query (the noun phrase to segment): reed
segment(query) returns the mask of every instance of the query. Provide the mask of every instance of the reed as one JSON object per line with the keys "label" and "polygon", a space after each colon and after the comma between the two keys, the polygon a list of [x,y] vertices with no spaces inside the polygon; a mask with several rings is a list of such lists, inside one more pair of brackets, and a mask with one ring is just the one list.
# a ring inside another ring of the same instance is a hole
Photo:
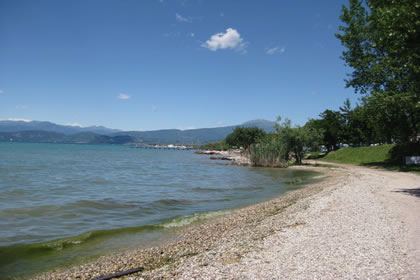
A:
{"label": "reed", "polygon": [[273,141],[259,143],[251,146],[250,149],[250,158],[252,165],[256,166],[265,167],[279,167],[284,168],[288,166],[288,163],[286,159],[286,153],[287,153],[280,143],[280,141],[272,140]]}

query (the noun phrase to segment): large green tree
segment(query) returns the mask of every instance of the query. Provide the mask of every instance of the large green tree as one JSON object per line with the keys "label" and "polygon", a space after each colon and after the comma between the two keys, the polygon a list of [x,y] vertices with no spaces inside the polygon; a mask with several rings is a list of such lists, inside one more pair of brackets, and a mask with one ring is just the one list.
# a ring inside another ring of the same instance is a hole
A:
{"label": "large green tree", "polygon": [[307,122],[306,126],[312,128],[321,132],[322,138],[322,144],[325,145],[328,151],[336,150],[340,146],[338,145],[343,139],[343,134],[344,122],[343,115],[338,111],[326,110],[320,114],[320,119],[312,119]]}
{"label": "large green tree", "polygon": [[229,145],[233,146],[242,147],[246,149],[248,149],[250,145],[256,143],[262,139],[263,139],[265,135],[265,131],[260,128],[254,127],[237,127],[233,132],[226,137],[225,142]]}
{"label": "large green tree", "polygon": [[286,160],[288,160],[289,154],[292,153],[294,157],[297,164],[301,164],[303,158],[306,153],[312,150],[318,150],[322,137],[322,131],[314,127],[309,125],[301,126],[292,126],[291,121],[286,118],[282,123],[280,116],[275,125],[276,132],[279,140],[283,150],[282,154],[286,157]]}
{"label": "large green tree", "polygon": [[348,87],[353,87],[355,91],[363,95],[364,106],[375,127],[375,134],[384,142],[390,142],[394,141],[401,142],[418,141],[420,125],[420,0],[349,0],[349,7],[343,6],[341,18],[344,24],[340,29],[341,33],[336,35],[341,41],[345,48],[342,57],[353,70],[346,81]]}

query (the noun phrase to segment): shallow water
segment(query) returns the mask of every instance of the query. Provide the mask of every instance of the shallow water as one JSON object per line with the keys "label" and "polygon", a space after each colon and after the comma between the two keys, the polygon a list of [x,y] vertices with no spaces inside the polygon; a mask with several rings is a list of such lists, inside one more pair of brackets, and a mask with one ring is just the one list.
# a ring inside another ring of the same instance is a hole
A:
{"label": "shallow water", "polygon": [[[283,169],[248,168],[216,164],[205,156],[195,154],[191,151],[136,149],[124,146],[14,143],[0,143],[0,274],[9,276],[30,274],[57,266],[76,262],[112,251],[123,250],[129,248],[153,245],[171,237],[171,228],[189,224],[220,213],[216,211],[231,209],[266,200],[289,190],[300,188],[318,173]],[[298,186],[284,182],[299,182]]]}

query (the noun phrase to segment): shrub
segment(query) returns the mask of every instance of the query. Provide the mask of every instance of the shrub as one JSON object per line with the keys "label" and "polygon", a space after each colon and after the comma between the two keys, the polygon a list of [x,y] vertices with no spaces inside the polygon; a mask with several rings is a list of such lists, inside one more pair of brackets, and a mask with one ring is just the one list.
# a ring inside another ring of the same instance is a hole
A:
{"label": "shrub", "polygon": [[225,140],[222,140],[218,142],[213,142],[205,144],[202,147],[203,150],[211,150],[224,151],[232,149],[232,146],[226,143]]}
{"label": "shrub", "polygon": [[288,165],[286,158],[287,158],[286,154],[287,152],[281,144],[281,142],[274,136],[269,137],[264,141],[251,146],[250,149],[250,158],[251,162],[254,166],[269,167],[287,167]]}

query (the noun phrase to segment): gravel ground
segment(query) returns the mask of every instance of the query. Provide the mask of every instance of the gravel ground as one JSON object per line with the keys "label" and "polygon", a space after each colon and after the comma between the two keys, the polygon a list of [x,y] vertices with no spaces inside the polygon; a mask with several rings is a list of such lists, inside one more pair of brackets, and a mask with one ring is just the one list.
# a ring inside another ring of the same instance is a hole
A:
{"label": "gravel ground", "polygon": [[136,250],[117,255],[104,257],[85,265],[40,275],[35,279],[90,279],[94,277],[140,266],[144,267],[145,271],[129,276],[124,279],[420,279],[418,268],[420,261],[420,198],[418,192],[420,188],[420,176],[412,174],[390,172],[351,166],[340,165],[340,168],[293,167],[321,171],[328,176],[323,182],[309,186],[301,190],[290,192],[276,199],[234,211],[230,213],[187,228],[179,232],[179,241],[146,250]]}

